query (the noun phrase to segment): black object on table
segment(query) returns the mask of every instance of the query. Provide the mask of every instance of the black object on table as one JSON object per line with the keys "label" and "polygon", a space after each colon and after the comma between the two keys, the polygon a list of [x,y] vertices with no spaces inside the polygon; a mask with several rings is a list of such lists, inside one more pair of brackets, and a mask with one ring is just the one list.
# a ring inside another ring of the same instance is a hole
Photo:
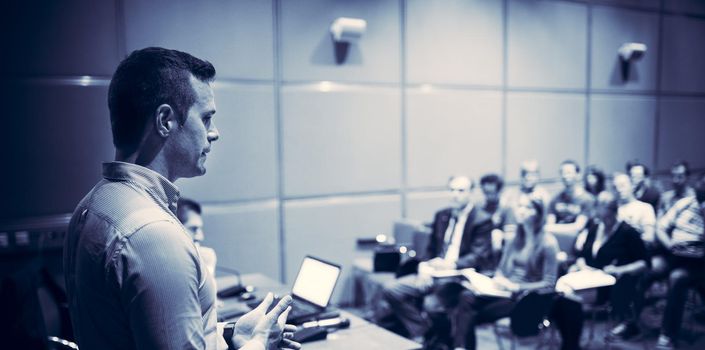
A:
{"label": "black object on table", "polygon": [[298,330],[294,333],[293,340],[300,343],[304,343],[314,341],[327,339],[328,331],[325,327],[312,327],[310,328],[303,328]]}

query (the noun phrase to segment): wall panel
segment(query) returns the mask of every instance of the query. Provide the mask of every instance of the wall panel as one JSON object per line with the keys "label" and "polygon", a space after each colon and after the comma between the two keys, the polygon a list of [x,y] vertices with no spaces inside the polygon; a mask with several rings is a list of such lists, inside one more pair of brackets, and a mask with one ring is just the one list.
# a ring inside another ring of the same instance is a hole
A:
{"label": "wall panel", "polygon": [[155,1],[126,0],[124,4],[125,22],[125,44],[128,52],[148,46],[160,46],[185,51],[213,63],[220,78],[256,79],[270,80],[274,78],[272,1],[254,0],[214,1],[161,0]]}
{"label": "wall panel", "polygon": [[626,96],[594,95],[591,97],[590,108],[591,114],[589,136],[589,164],[597,164],[604,170],[609,172],[618,171],[625,171],[624,166],[628,160],[638,159],[653,168],[656,119],[656,99],[651,97]]}
{"label": "wall panel", "polygon": [[407,80],[412,83],[420,82],[493,85],[500,85],[502,81],[502,37],[503,33],[502,18],[502,2],[493,0],[469,1],[462,0],[438,2],[434,1],[417,0],[407,2],[406,42],[407,52]]}
{"label": "wall panel", "polygon": [[668,16],[664,16],[663,29],[664,53],[661,74],[662,84],[661,91],[692,93],[705,93],[705,48],[701,43],[705,35],[705,19],[695,19],[677,16]]}
{"label": "wall panel", "polygon": [[585,96],[574,94],[514,93],[509,93],[507,103],[507,166],[508,178],[512,180],[518,180],[520,162],[530,159],[538,160],[544,178],[558,178],[558,166],[564,159],[572,159],[581,164],[584,162],[585,134]]}
{"label": "wall panel", "polygon": [[397,89],[329,84],[308,86],[286,86],[282,92],[283,153],[284,189],[286,196],[306,196],[322,194],[398,189],[400,185],[401,159],[400,146],[400,95]]}
{"label": "wall panel", "polygon": [[520,0],[510,0],[508,12],[508,86],[516,87],[565,88],[582,89],[586,87],[587,45],[587,6],[583,4],[554,1]]}
{"label": "wall panel", "polygon": [[702,131],[705,130],[705,116],[702,112],[705,108],[705,99],[699,98],[665,98],[661,101],[658,140],[658,154],[657,167],[661,170],[668,170],[673,163],[680,160],[688,160],[692,168],[705,169],[705,138]]}
{"label": "wall panel", "polygon": [[81,0],[66,2],[32,1],[14,1],[4,2],[0,14],[0,45],[3,49],[3,53],[0,57],[0,76],[30,76],[34,77],[49,76],[91,75],[108,76],[113,73],[121,57],[116,40],[117,36],[116,10],[115,1],[103,1]]}
{"label": "wall panel", "polygon": [[407,169],[409,187],[445,186],[449,177],[457,174],[478,177],[487,172],[500,172],[502,155],[501,123],[501,93],[434,89],[427,91],[423,89],[407,89],[407,150],[408,154]]}
{"label": "wall panel", "polygon": [[114,160],[114,151],[107,107],[107,85],[80,86],[70,82],[57,82],[49,81],[0,84],[3,97],[12,103],[3,103],[10,127],[0,128],[2,150],[8,150],[0,155],[1,163],[6,165],[1,186],[4,200],[0,201],[0,217],[6,218],[67,213],[71,212],[87,192],[101,179],[102,171],[101,162]]}

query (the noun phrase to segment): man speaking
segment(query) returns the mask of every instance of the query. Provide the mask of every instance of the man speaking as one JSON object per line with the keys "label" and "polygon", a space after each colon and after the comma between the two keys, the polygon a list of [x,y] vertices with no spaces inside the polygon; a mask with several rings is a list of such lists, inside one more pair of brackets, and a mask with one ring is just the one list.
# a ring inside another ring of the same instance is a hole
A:
{"label": "man speaking", "polygon": [[190,235],[176,217],[179,189],[172,183],[177,179],[204,175],[206,171],[205,162],[213,142],[220,137],[213,121],[216,108],[211,83],[215,76],[215,69],[210,63],[183,52],[159,48],[147,48],[133,52],[120,63],[110,83],[108,101],[114,146],[116,150],[115,161],[103,164],[103,178],[79,203],[70,222],[64,250],[64,264],[71,317],[77,342],[81,349],[204,349],[233,348],[248,349],[299,348],[299,344],[290,340],[291,327],[284,325],[292,298],[286,296],[269,313],[265,312],[273,301],[270,293],[262,305],[243,317],[234,327],[234,334],[224,339],[216,321],[214,278],[200,261],[197,250]]}

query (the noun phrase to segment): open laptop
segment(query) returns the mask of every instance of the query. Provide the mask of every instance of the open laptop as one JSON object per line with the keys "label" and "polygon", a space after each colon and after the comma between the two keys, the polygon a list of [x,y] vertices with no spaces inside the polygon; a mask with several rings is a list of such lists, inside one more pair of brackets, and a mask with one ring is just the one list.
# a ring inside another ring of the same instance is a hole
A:
{"label": "open laptop", "polygon": [[291,295],[293,299],[292,308],[287,319],[289,323],[297,323],[306,320],[317,318],[326,311],[333,293],[336,284],[341,272],[341,267],[337,265],[312,256],[306,256],[303,260],[292,288]]}

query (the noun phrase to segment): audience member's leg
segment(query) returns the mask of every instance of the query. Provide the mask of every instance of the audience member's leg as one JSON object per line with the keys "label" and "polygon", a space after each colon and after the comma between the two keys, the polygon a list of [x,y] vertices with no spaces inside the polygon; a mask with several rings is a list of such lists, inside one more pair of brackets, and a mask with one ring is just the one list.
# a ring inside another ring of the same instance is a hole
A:
{"label": "audience member's leg", "polygon": [[423,285],[418,283],[416,275],[408,275],[392,281],[391,281],[384,286],[383,292],[383,296],[390,306],[392,310],[405,327],[412,339],[418,339],[425,333],[428,327],[427,320],[423,317],[419,306],[421,305],[423,297],[428,294],[430,290],[430,286]]}
{"label": "audience member's leg", "polygon": [[635,297],[638,291],[637,286],[642,275],[625,275],[620,277],[616,284],[610,289],[610,303],[613,315],[619,323],[610,331],[608,338],[614,338],[614,340],[626,340],[639,334],[638,321],[635,304]]}
{"label": "audience member's leg", "polygon": [[582,331],[584,318],[582,306],[579,302],[563,297],[559,297],[554,303],[550,315],[551,319],[555,322],[562,339],[561,349],[580,349],[580,339]]}
{"label": "audience member's leg", "polygon": [[651,268],[642,275],[637,284],[634,302],[634,317],[637,321],[639,319],[645,305],[646,293],[653,283],[658,280],[666,278],[671,268],[669,263],[664,255],[653,255],[651,258]]}
{"label": "audience member's leg", "polygon": [[452,346],[452,326],[449,316],[449,312],[455,308],[457,304],[450,308],[444,305],[436,293],[432,293],[424,298],[423,307],[424,311],[427,313],[430,326],[424,337],[424,346],[443,344],[448,347]]}
{"label": "audience member's leg", "polygon": [[447,280],[436,280],[434,283],[433,292],[424,299],[424,309],[428,316],[430,323],[429,331],[425,335],[425,341],[432,343],[441,343],[449,346],[453,346],[452,333],[452,322],[449,314],[456,310],[462,293],[468,291],[457,280],[453,279]]}
{"label": "audience member's leg", "polygon": [[467,290],[461,296],[458,306],[451,315],[454,342],[454,346],[473,350],[477,348],[476,339],[475,326],[479,324],[494,321],[503,317],[509,316],[514,307],[515,303],[513,300],[502,298],[480,296],[476,296]]}
{"label": "audience member's leg", "polygon": [[670,270],[670,265],[666,256],[664,255],[654,255],[651,259],[651,268],[648,274],[652,281],[652,282],[656,280],[662,279],[667,277]]}
{"label": "audience member's leg", "polygon": [[690,272],[683,268],[677,268],[670,273],[669,280],[669,290],[667,298],[667,302],[662,321],[662,334],[674,340],[676,339],[681,325],[688,289],[691,283]]}

